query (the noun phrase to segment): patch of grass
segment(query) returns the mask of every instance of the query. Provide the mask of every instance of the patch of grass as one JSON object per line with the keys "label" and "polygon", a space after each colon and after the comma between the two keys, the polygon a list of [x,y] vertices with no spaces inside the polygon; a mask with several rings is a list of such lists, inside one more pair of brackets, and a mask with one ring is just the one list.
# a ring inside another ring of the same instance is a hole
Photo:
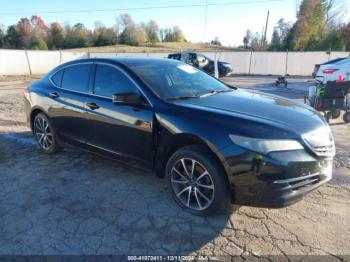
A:
{"label": "patch of grass", "polygon": [[94,47],[86,48],[68,49],[63,51],[85,52],[89,51],[95,53],[139,53],[165,52],[194,51],[242,51],[242,49],[226,47],[219,47],[204,43],[195,43],[173,42],[161,42],[163,43],[147,44],[140,46],[116,45],[112,46]]}

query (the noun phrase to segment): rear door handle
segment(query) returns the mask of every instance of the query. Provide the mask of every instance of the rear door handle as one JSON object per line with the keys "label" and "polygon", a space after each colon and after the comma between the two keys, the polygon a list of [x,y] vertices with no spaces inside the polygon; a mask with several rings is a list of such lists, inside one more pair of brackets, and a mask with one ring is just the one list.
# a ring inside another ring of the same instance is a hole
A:
{"label": "rear door handle", "polygon": [[60,95],[56,92],[52,92],[48,95],[50,95],[50,97],[54,98],[58,98],[59,96]]}
{"label": "rear door handle", "polygon": [[96,103],[90,102],[92,103],[86,103],[86,104],[90,109],[94,110],[99,108],[99,107]]}

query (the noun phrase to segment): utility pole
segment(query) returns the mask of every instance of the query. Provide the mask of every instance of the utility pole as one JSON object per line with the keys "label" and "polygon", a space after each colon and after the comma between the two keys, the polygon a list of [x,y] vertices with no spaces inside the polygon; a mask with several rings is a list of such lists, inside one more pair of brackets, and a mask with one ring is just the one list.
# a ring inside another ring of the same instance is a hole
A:
{"label": "utility pole", "polygon": [[297,18],[299,14],[300,0],[296,0],[295,4],[296,2],[296,16]]}
{"label": "utility pole", "polygon": [[265,30],[263,40],[263,49],[265,47],[266,39],[268,25],[269,21],[269,17],[270,11],[268,11],[267,16]]}

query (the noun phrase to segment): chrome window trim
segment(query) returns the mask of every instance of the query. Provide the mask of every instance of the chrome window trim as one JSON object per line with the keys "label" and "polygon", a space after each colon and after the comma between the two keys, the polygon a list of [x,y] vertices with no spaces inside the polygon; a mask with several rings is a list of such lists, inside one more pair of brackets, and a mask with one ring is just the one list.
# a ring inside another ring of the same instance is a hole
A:
{"label": "chrome window trim", "polygon": [[[64,90],[81,94],[89,94],[89,92],[82,92],[65,88],[58,86],[53,82],[52,77],[58,72],[67,68],[80,65],[84,65],[88,64],[89,65],[93,65],[93,62],[79,62],[81,63],[76,63],[65,66],[57,70],[56,70],[50,75],[49,80],[53,86],[57,87],[56,88]],[[61,83],[62,85],[62,81],[63,79],[64,74],[63,72]]]}
{"label": "chrome window trim", "polygon": [[[96,61],[98,62],[94,62],[94,64],[99,65],[104,65],[109,66],[118,70],[124,74],[135,86],[145,98],[150,106],[153,107],[153,105],[147,96],[137,83],[125,72],[125,70],[120,67],[116,65],[104,62],[102,62]],[[93,93],[91,95],[98,97],[99,97],[112,100],[112,98],[104,96],[96,95],[93,89]]]}
{"label": "chrome window trim", "polygon": [[59,89],[77,93],[79,94],[83,94],[106,99],[112,100],[112,98],[104,96],[97,95],[92,92],[82,92],[74,90],[63,88],[59,86],[58,86],[53,82],[52,77],[58,72],[67,68],[74,66],[90,64],[91,65],[95,64],[97,65],[99,64],[108,66],[113,67],[123,73],[135,86],[145,98],[150,106],[153,107],[153,105],[150,100],[139,85],[121,68],[118,66],[105,62],[92,61],[90,62],[83,62],[71,64],[54,71],[49,77],[49,80],[51,84],[55,87]]}

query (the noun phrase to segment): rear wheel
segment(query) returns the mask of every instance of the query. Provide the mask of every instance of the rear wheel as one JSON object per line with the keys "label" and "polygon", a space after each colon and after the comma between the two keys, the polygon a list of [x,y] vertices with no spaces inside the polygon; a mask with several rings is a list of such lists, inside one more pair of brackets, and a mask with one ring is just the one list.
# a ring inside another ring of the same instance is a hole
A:
{"label": "rear wheel", "polygon": [[345,114],[344,112],[343,119],[345,123],[349,123],[350,121],[350,112],[346,112]]}
{"label": "rear wheel", "polygon": [[46,153],[51,154],[56,152],[60,150],[58,143],[56,134],[51,124],[49,119],[45,114],[41,113],[40,113],[35,116],[33,126],[33,131],[36,139],[41,149]]}
{"label": "rear wheel", "polygon": [[212,154],[209,150],[202,146],[186,146],[175,152],[170,158],[167,164],[166,171],[166,176],[170,191],[177,204],[189,212],[196,215],[206,215],[211,214],[217,211],[227,203],[229,198],[229,189],[225,172],[217,159]]}
{"label": "rear wheel", "polygon": [[335,110],[333,110],[332,113],[332,119],[336,119],[340,117],[341,113],[341,111],[337,109]]}

